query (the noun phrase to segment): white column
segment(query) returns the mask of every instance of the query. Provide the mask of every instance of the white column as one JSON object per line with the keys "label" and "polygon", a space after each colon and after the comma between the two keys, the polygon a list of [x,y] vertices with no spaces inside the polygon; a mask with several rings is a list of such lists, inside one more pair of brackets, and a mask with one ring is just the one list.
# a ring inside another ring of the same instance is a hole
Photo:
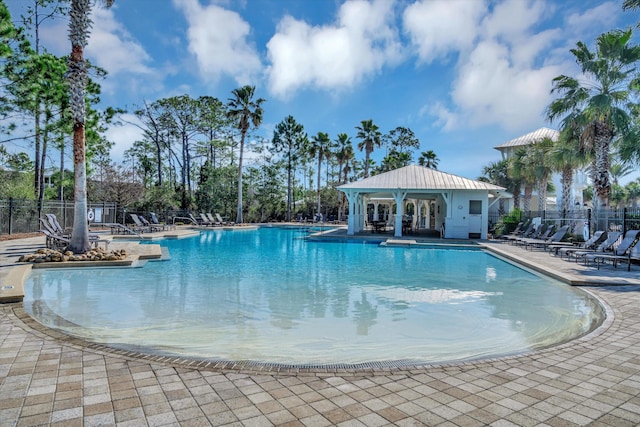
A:
{"label": "white column", "polygon": [[403,207],[403,201],[407,193],[399,190],[393,193],[394,198],[396,203],[396,209],[395,226],[394,237],[402,237],[402,229]]}
{"label": "white column", "polygon": [[374,203],[373,201],[374,209],[373,220],[376,221],[378,221],[379,217],[378,211],[379,203],[380,202],[375,201]]}
{"label": "white column", "polygon": [[360,196],[360,224],[359,231],[363,231],[364,229],[366,219],[367,211],[368,198],[364,196]]}
{"label": "white column", "polygon": [[431,202],[428,200],[426,201],[425,202],[425,227],[426,229],[430,229],[430,220],[431,214],[430,210],[431,206]]}
{"label": "white column", "polygon": [[356,205],[357,193],[353,194],[347,191],[346,195],[349,203],[348,227],[347,231],[347,235],[354,235],[355,231],[356,219]]}

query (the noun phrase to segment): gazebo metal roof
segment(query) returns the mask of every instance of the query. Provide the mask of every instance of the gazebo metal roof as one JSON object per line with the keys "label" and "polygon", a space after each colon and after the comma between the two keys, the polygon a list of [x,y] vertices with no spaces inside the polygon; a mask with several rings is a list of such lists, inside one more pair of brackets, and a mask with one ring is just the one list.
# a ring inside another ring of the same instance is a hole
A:
{"label": "gazebo metal roof", "polygon": [[544,127],[534,131],[511,140],[504,143],[493,148],[498,150],[520,146],[528,145],[536,143],[546,138],[548,138],[555,142],[557,141],[560,133],[556,130]]}
{"label": "gazebo metal roof", "polygon": [[410,165],[377,175],[358,181],[342,185],[337,188],[340,190],[357,190],[378,191],[383,192],[401,189],[414,191],[415,190],[434,190],[438,191],[451,190],[471,190],[504,191],[505,188],[481,181],[477,181],[451,174],[417,165]]}

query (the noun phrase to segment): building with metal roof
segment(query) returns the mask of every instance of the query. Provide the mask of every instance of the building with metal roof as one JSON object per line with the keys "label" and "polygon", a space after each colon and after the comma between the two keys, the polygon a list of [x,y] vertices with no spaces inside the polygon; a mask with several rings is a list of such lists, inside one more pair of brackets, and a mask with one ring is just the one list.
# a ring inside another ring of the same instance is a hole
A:
{"label": "building with metal roof", "polygon": [[534,131],[513,139],[495,147],[494,148],[502,153],[503,159],[510,157],[518,147],[534,144],[543,140],[544,139],[550,139],[555,142],[558,141],[559,135],[559,131],[544,127]]}
{"label": "building with metal roof", "polygon": [[[369,221],[378,222],[380,215],[379,209],[380,204],[390,211],[395,205],[395,214],[383,215],[382,221],[388,221],[393,227],[396,238],[402,236],[403,231],[418,228],[439,230],[443,238],[486,238],[488,230],[488,210],[490,199],[497,200],[506,189],[489,183],[473,180],[444,172],[415,165],[410,165],[405,167],[339,186],[339,190],[345,193],[349,201],[348,234],[352,235],[365,229]],[[405,206],[411,204],[414,215],[409,220],[405,215]],[[373,213],[369,208],[373,204]],[[408,227],[406,221],[411,221]]]}

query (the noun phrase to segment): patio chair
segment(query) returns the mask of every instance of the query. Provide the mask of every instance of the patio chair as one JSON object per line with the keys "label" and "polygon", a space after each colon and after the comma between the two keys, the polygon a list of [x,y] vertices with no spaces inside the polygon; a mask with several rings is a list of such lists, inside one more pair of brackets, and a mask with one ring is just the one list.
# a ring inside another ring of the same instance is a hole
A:
{"label": "patio chair", "polygon": [[154,212],[150,212],[149,214],[151,219],[151,222],[154,226],[158,227],[162,227],[162,230],[170,230],[175,229],[175,226],[162,222],[159,221],[157,216]]}
{"label": "patio chair", "polygon": [[508,236],[506,237],[510,244],[515,244],[517,240],[524,238],[530,238],[536,233],[540,230],[541,224],[536,226],[535,224],[531,223],[527,228],[521,235],[517,236]]}
{"label": "patio chair", "polygon": [[526,238],[515,239],[515,244],[517,245],[521,244],[524,245],[529,242],[536,241],[542,241],[547,239],[555,227],[554,225],[548,226],[542,223],[538,228],[536,232],[530,237]]}
{"label": "patio chair", "polygon": [[[569,230],[569,226],[561,226],[558,230],[545,240],[541,241],[529,241],[525,242],[525,249],[531,248],[532,249],[537,248],[541,248],[545,250],[548,246],[561,241],[565,237]],[[550,228],[555,228],[555,226],[551,226]]]}
{"label": "patio chair", "polygon": [[197,219],[196,218],[192,213],[189,213],[188,216],[188,218],[192,221],[194,225],[202,225],[201,221]]}
{"label": "patio chair", "polygon": [[617,261],[621,258],[627,258],[630,251],[636,244],[638,239],[640,236],[640,230],[627,230],[622,240],[618,246],[613,249],[612,253],[608,254],[598,253],[587,254],[585,257],[585,265],[588,265],[589,261],[593,260],[598,268],[607,261],[612,261],[614,268],[617,264]]}
{"label": "patio chair", "polygon": [[65,230],[59,223],[55,214],[49,213],[50,214],[45,214],[45,216],[50,224],[51,228],[55,234],[63,235],[67,235],[71,234],[69,230]]}
{"label": "patio chair", "polygon": [[142,233],[146,231],[149,232],[151,231],[149,227],[145,226],[145,225],[140,219],[137,214],[129,213],[131,214],[129,214],[135,225],[131,228],[136,232]]}
{"label": "patio chair", "polygon": [[143,215],[138,215],[139,220],[140,220],[145,227],[147,227],[150,232],[164,231],[164,226],[157,225],[153,224],[146,219]]}
{"label": "patio chair", "polygon": [[206,215],[210,222],[213,226],[219,226],[223,225],[221,221],[219,221],[215,218],[213,216],[211,213],[207,213]]}
{"label": "patio chair", "polygon": [[568,261],[573,257],[577,263],[581,259],[585,258],[587,254],[599,253],[603,253],[607,251],[611,251],[616,242],[617,242],[622,234],[621,232],[608,232],[607,237],[601,244],[597,246],[595,250],[580,250],[572,252],[568,254]]}
{"label": "patio chair", "polygon": [[627,256],[610,256],[609,258],[612,262],[614,268],[617,268],[617,264],[620,262],[627,262],[627,271],[630,271],[632,261],[640,261],[640,245],[637,240],[636,243],[628,252]]}
{"label": "patio chair", "polygon": [[205,213],[199,213],[201,219],[199,224],[207,226],[212,226],[216,225],[216,222],[209,219]]}
{"label": "patio chair", "polygon": [[[70,243],[70,238],[55,234],[46,229],[38,230],[46,235],[46,244],[47,248],[53,249],[61,251],[65,249]],[[106,251],[111,240],[105,239],[90,238],[89,240],[91,245],[98,249],[100,243],[104,244]]]}
{"label": "patio chair", "polygon": [[233,225],[236,223],[232,222],[224,221],[223,219],[219,213],[216,213],[215,215],[219,222],[223,225]]}
{"label": "patio chair", "polygon": [[549,253],[563,258],[564,255],[568,255],[572,252],[583,250],[592,250],[594,249],[607,238],[607,234],[604,230],[596,231],[592,237],[586,241],[582,243],[577,245],[569,242],[565,243],[560,242],[560,243],[551,245],[548,247]]}
{"label": "patio chair", "polygon": [[508,236],[515,236],[520,234],[521,233],[524,222],[519,222],[516,226],[514,230],[509,233],[501,234],[497,234],[495,231],[496,226],[494,225],[492,228],[492,232],[494,235],[496,239],[507,239]]}

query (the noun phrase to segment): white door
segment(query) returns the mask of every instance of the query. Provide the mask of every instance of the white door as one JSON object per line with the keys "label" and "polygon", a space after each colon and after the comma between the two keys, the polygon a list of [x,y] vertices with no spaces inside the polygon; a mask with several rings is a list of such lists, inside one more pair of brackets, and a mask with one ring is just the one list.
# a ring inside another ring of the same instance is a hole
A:
{"label": "white door", "polygon": [[470,235],[475,234],[481,234],[482,230],[482,200],[469,200],[469,227],[468,231]]}

